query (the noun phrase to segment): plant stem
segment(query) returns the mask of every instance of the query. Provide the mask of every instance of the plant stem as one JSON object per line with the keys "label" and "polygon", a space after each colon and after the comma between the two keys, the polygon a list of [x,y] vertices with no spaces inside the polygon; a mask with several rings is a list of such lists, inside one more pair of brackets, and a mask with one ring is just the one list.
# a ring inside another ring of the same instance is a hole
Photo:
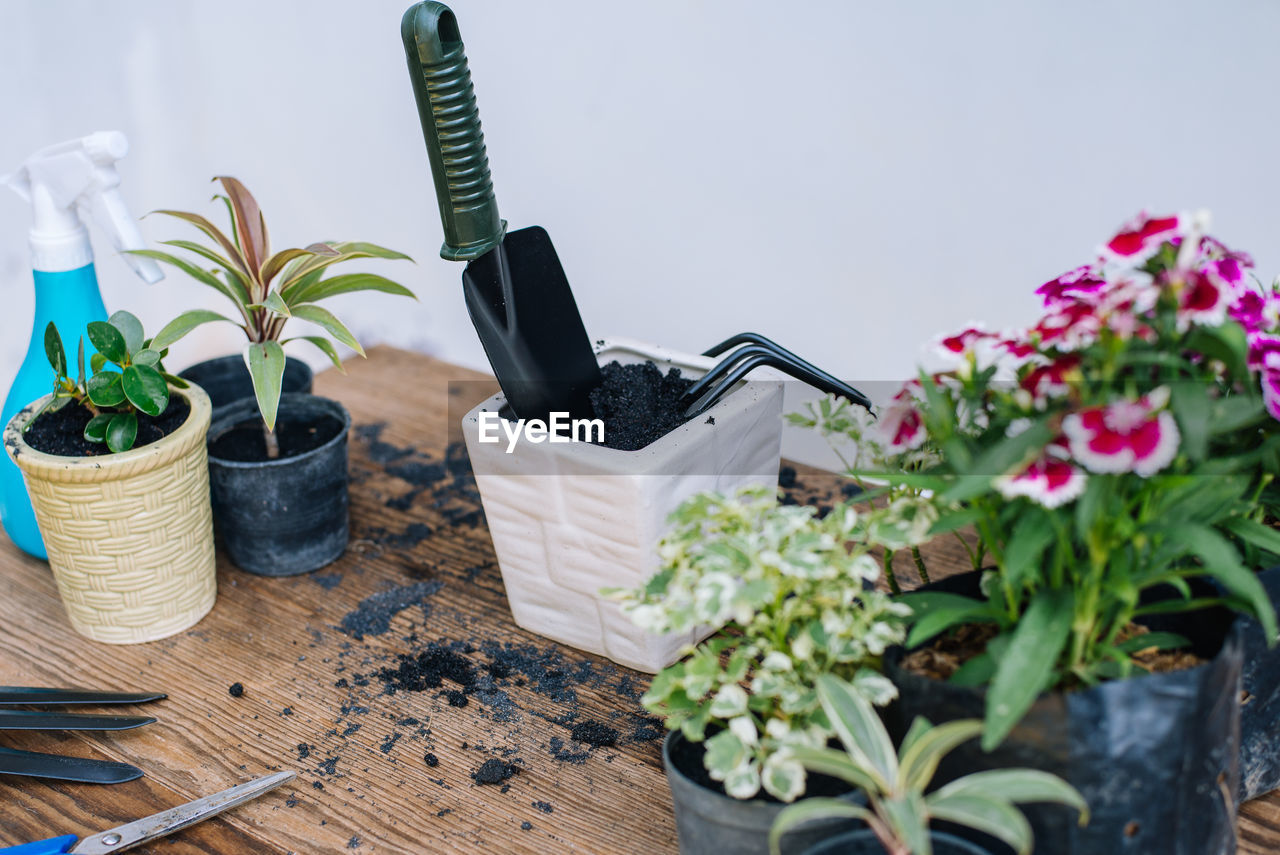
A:
{"label": "plant stem", "polygon": [[271,460],[278,459],[279,455],[279,448],[278,439],[274,432],[266,426],[265,422],[262,422],[263,435],[266,451],[267,459]]}
{"label": "plant stem", "polygon": [[896,551],[886,549],[884,558],[885,574],[892,593],[898,595],[902,593],[900,586],[893,569],[893,558]]}
{"label": "plant stem", "polygon": [[930,584],[931,581],[927,571],[926,566],[918,546],[912,546],[911,551],[912,557],[923,584]]}

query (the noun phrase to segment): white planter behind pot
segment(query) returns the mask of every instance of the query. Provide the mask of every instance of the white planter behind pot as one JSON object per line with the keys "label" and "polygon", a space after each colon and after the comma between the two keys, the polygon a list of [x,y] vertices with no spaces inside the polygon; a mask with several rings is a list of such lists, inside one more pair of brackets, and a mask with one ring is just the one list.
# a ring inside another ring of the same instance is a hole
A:
{"label": "white planter behind pot", "polygon": [[[506,401],[500,393],[481,403],[463,417],[463,431],[514,618],[519,626],[565,644],[602,655],[628,667],[653,674],[677,658],[682,647],[701,639],[697,633],[655,636],[636,628],[618,606],[600,597],[600,588],[638,586],[659,570],[655,546],[667,528],[666,518],[685,498],[705,490],[731,491],[753,483],[776,487],[780,458],[782,381],[767,379],[744,382],[709,411],[638,451],[623,451],[582,443],[520,443],[508,454],[506,437],[496,444],[479,442],[480,412],[500,410]],[[654,362],[664,373],[673,366],[696,379],[718,361],[622,339],[596,342],[600,364]]]}

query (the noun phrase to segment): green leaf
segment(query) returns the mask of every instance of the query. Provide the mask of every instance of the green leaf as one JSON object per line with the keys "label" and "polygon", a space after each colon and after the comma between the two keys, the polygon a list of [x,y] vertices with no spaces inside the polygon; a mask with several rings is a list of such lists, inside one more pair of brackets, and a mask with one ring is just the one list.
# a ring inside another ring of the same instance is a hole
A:
{"label": "green leaf", "polygon": [[1234,431],[1260,421],[1267,415],[1263,403],[1259,397],[1235,395],[1215,402],[1213,417],[1209,425],[1209,432],[1215,436]]}
{"label": "green leaf", "polygon": [[199,267],[184,259],[166,252],[155,250],[129,250],[130,253],[154,259],[172,266],[199,282],[212,288],[239,305],[245,304],[249,298],[248,293],[240,294],[223,280],[209,271]]}
{"label": "green leaf", "polygon": [[900,759],[900,787],[907,792],[924,792],[932,780],[942,758],[957,746],[978,736],[983,731],[983,721],[976,719],[961,719],[941,724],[922,733],[908,749],[904,750]]}
{"label": "green leaf", "polygon": [[276,290],[272,290],[267,296],[263,303],[264,307],[269,310],[276,313],[288,317],[292,315],[289,306]]}
{"label": "green leaf", "polygon": [[283,343],[299,340],[308,342],[319,349],[326,355],[337,370],[344,374],[346,373],[344,364],[342,362],[336,349],[330,340],[321,336],[300,336],[285,340]]}
{"label": "green leaf", "polygon": [[341,294],[363,291],[373,291],[416,298],[413,292],[404,286],[384,277],[367,273],[354,273],[341,275],[319,280],[304,287],[295,288],[290,295],[291,303],[314,302]]}
{"label": "green leaf", "polygon": [[1206,386],[1201,383],[1178,382],[1171,385],[1171,409],[1179,426],[1182,440],[1182,448],[1193,462],[1201,460],[1206,456],[1208,446],[1211,403],[1208,399]]}
{"label": "green leaf", "polygon": [[163,350],[169,347],[197,327],[206,323],[221,321],[236,324],[232,320],[214,311],[201,309],[185,311],[168,323],[152,340],[151,347],[157,350]]}
{"label": "green leaf", "polygon": [[115,414],[109,413],[104,413],[93,416],[86,425],[83,434],[84,438],[91,442],[102,443],[106,441],[106,434],[108,426]]}
{"label": "green leaf", "polygon": [[951,533],[974,523],[985,515],[985,510],[975,507],[965,507],[955,511],[943,513],[930,529],[929,533],[930,537]]}
{"label": "green leaf", "polygon": [[942,797],[935,793],[925,797],[927,809],[932,818],[940,819],[990,834],[1009,845],[1020,855],[1029,855],[1032,851],[1033,838],[1030,826],[1023,814],[1008,802],[971,794]]}
{"label": "green leaf", "polygon": [[1057,537],[1048,515],[1038,507],[1021,516],[1017,526],[1005,549],[1003,573],[1008,584],[1019,588],[1026,579],[1037,579],[1044,551],[1055,542]]}
{"label": "green leaf", "polygon": [[145,349],[135,352],[131,360],[134,365],[140,365],[155,368],[160,364],[161,359],[161,355],[159,351],[148,349]]}
{"label": "green leaf", "polygon": [[190,387],[190,383],[185,378],[162,371],[161,375],[169,385],[179,389],[186,389]]}
{"label": "green leaf", "polygon": [[1252,613],[1259,621],[1270,644],[1274,644],[1278,634],[1276,612],[1264,588],[1254,573],[1243,565],[1235,548],[1225,537],[1207,526],[1187,522],[1176,530],[1181,542],[1202,561],[1206,574],[1212,576],[1232,595],[1248,603]]}
{"label": "green leaf", "polygon": [[67,376],[67,369],[65,353],[62,341],[55,324],[51,321],[47,324],[44,335],[44,347],[47,358],[57,377],[61,378]]}
{"label": "green leaf", "polygon": [[183,240],[169,240],[160,243],[188,250],[212,262],[225,273],[227,280],[226,285],[222,286],[215,275],[216,286],[221,290],[226,287],[230,288],[240,303],[246,303],[250,302],[249,291],[251,283],[240,269],[230,260],[208,248],[196,242]]}
{"label": "green leaf", "polygon": [[1070,634],[1073,615],[1073,595],[1070,590],[1042,589],[1035,594],[1015,627],[1007,650],[999,662],[986,699],[986,718],[982,746],[988,752],[999,745],[1034,702],[1037,696],[1055,681],[1055,666]]}
{"label": "green leaf", "polygon": [[315,254],[311,249],[290,248],[275,253],[263,263],[260,273],[260,279],[264,284],[269,286],[272,280],[284,269],[287,264],[295,259],[309,257]]}
{"label": "green leaf", "polygon": [[169,395],[167,383],[156,369],[143,365],[131,365],[124,369],[122,377],[122,387],[126,397],[137,409],[153,417],[159,417],[168,406]]}
{"label": "green leaf", "polygon": [[87,392],[92,403],[100,407],[110,407],[118,405],[125,400],[125,395],[122,385],[122,375],[114,371],[102,371],[90,377],[87,383]]}
{"label": "green leaf", "polygon": [[781,840],[786,833],[802,825],[819,820],[844,818],[865,821],[874,817],[865,807],[835,798],[824,798],[814,797],[786,807],[780,811],[771,828],[769,836],[769,844],[772,855],[779,855]]}
{"label": "green leaf", "polygon": [[801,746],[794,746],[789,749],[792,754],[808,771],[842,780],[860,789],[877,793],[877,785],[874,779],[849,758],[846,753],[831,748],[812,748]]}
{"label": "green leaf", "polygon": [[958,796],[984,796],[1017,804],[1030,803],[1056,803],[1074,807],[1080,815],[1080,825],[1086,824],[1089,814],[1089,808],[1080,792],[1061,778],[1048,772],[1032,769],[1017,768],[1013,769],[997,769],[975,772],[958,779],[939,788],[932,796],[942,799]]}
{"label": "green leaf", "polygon": [[248,344],[246,358],[261,416],[268,430],[273,431],[275,425],[281,392],[282,379],[285,366],[285,355],[280,344],[275,341]]}
{"label": "green leaf", "polygon": [[970,659],[960,666],[951,676],[947,682],[954,685],[975,687],[988,684],[993,678],[996,670],[996,659],[989,650]]}
{"label": "green leaf", "polygon": [[239,247],[220,230],[204,217],[197,214],[172,210],[159,210],[151,212],[180,219],[193,225],[217,243],[225,253],[227,257],[240,272],[247,277],[251,277],[251,272]]}
{"label": "green leaf", "polygon": [[831,674],[822,674],[817,677],[817,693],[823,709],[851,759],[876,781],[882,791],[888,791],[898,776],[897,756],[892,743],[879,717],[870,703],[850,684]]}
{"label": "green leaf", "polygon": [[920,592],[901,595],[898,601],[912,608],[911,629],[906,644],[908,648],[918,647],[937,635],[957,625],[970,622],[991,622],[994,618],[994,607],[988,602],[956,594],[937,592]]}
{"label": "green leaf", "polygon": [[83,337],[79,337],[77,341],[77,371],[76,386],[83,389],[86,378],[84,348],[84,341]]}
{"label": "green leaf", "polygon": [[91,355],[89,361],[91,372],[95,374],[101,371],[105,366],[108,360],[101,354],[96,352]]}
{"label": "green leaf", "polygon": [[1280,532],[1273,528],[1246,517],[1234,517],[1222,523],[1222,527],[1242,540],[1276,556],[1280,556]]}
{"label": "green leaf", "polygon": [[131,448],[136,438],[137,430],[137,420],[135,414],[131,412],[113,414],[106,428],[105,437],[108,449],[113,452],[121,452]]}
{"label": "green leaf", "polygon": [[1176,633],[1164,632],[1151,632],[1132,637],[1116,645],[1117,649],[1128,654],[1152,648],[1157,648],[1161,650],[1172,650],[1190,646],[1190,641],[1185,637]]}
{"label": "green leaf", "polygon": [[108,323],[119,331],[125,340],[127,353],[132,354],[140,349],[143,345],[144,335],[143,326],[136,316],[126,311],[121,310],[114,313],[108,318]]}
{"label": "green leaf", "polygon": [[117,328],[106,322],[94,321],[87,324],[87,334],[90,341],[96,349],[110,361],[121,365],[127,360],[128,354],[127,343],[124,336]]}
{"label": "green leaf", "polygon": [[879,805],[879,811],[887,820],[896,837],[906,846],[905,851],[918,855],[932,855],[932,839],[928,827],[929,819],[926,805],[918,792],[907,791],[903,797],[883,799]]}
{"label": "green leaf", "polygon": [[364,357],[364,351],[358,342],[342,323],[329,311],[315,304],[306,303],[292,306],[293,315],[300,318],[316,324],[328,332],[339,342],[349,347]]}

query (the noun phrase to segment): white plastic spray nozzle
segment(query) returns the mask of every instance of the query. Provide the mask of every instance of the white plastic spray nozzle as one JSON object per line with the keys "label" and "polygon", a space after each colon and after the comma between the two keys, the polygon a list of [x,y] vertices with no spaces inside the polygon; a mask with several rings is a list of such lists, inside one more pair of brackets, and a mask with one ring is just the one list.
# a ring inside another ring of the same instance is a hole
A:
{"label": "white plastic spray nozzle", "polygon": [[[30,234],[33,268],[47,272],[59,272],[77,269],[92,262],[92,248],[81,218],[84,208],[90,207],[118,251],[146,248],[136,220],[129,213],[119,192],[120,177],[115,164],[128,153],[128,142],[123,133],[108,130],[50,146],[35,153],[15,172],[0,179],[32,205],[34,222]],[[155,260],[126,253],[123,258],[145,282],[154,283],[164,276]]]}

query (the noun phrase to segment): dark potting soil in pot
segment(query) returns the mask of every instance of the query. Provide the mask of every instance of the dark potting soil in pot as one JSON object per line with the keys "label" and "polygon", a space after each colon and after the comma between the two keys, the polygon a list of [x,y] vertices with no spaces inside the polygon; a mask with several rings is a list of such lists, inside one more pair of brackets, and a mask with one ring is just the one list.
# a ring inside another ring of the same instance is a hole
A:
{"label": "dark potting soil in pot", "polygon": [[[948,681],[963,665],[985,651],[988,643],[997,633],[992,624],[965,624],[939,636],[923,646],[914,650],[902,659],[901,666],[906,670],[935,680]],[[1208,660],[1192,651],[1184,649],[1164,650],[1153,647],[1132,653],[1132,658],[1135,664],[1149,673],[1164,673],[1188,669],[1203,664]],[[1132,623],[1119,634],[1117,641],[1122,642],[1152,632],[1147,627]]]}
{"label": "dark potting soil in pot", "polygon": [[[343,429],[343,423],[339,419],[329,416],[324,416],[316,421],[293,421],[283,417],[277,422],[275,430],[280,451],[279,458],[286,458],[299,455],[323,445],[338,435]],[[258,462],[268,460],[261,421],[255,418],[241,422],[213,439],[210,444],[210,453],[220,459],[237,462]]]}
{"label": "dark potting soil in pot", "polygon": [[695,382],[682,376],[680,369],[672,367],[665,375],[653,362],[623,365],[614,360],[601,368],[602,384],[590,392],[593,415],[604,422],[604,446],[625,451],[642,449],[685,422],[681,398]]}
{"label": "dark potting soil in pot", "polygon": [[[702,787],[722,795],[726,795],[723,784],[712,779],[703,762],[705,752],[703,743],[693,743],[685,739],[676,739],[672,746],[670,754],[672,762],[681,773]],[[809,773],[806,779],[805,796],[839,797],[848,793],[851,789],[848,784],[835,778],[819,774]],[[762,789],[753,799],[778,804],[782,803]]]}
{"label": "dark potting soil in pot", "polygon": [[[81,405],[72,403],[55,412],[47,412],[35,419],[23,436],[29,446],[46,454],[73,457],[99,456],[111,453],[104,443],[93,443],[83,438],[84,429],[94,415]],[[139,448],[157,441],[178,429],[186,420],[190,412],[190,406],[182,396],[171,395],[168,407],[160,416],[154,417],[138,412],[138,431],[133,448]]]}

